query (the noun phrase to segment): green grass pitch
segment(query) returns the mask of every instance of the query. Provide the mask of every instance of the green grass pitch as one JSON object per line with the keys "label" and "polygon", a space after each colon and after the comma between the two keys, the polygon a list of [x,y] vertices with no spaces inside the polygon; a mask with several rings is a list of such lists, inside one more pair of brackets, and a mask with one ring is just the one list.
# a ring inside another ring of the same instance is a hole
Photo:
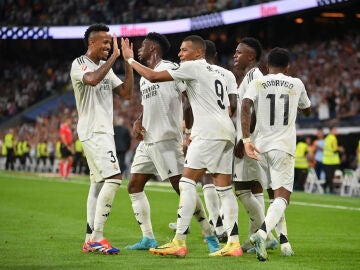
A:
{"label": "green grass pitch", "polygon": [[[97,254],[85,254],[81,252],[86,224],[86,201],[89,184],[87,177],[74,177],[69,181],[62,181],[57,177],[0,171],[0,269],[160,269],[182,270],[189,269],[325,269],[360,269],[360,198],[352,198],[329,195],[307,194],[300,192],[294,193],[286,213],[289,238],[296,256],[286,258],[280,257],[280,250],[269,251],[269,262],[258,262],[253,254],[245,254],[241,257],[225,257],[209,258],[207,246],[203,241],[199,226],[194,220],[191,225],[191,232],[187,238],[188,255],[183,259],[168,257],[155,256],[146,251],[128,251],[123,248],[128,244],[133,244],[141,238],[141,231],[134,218],[126,188],[127,182],[125,180],[116,197],[111,214],[105,228],[105,235],[113,245],[121,249],[120,255],[109,256]],[[151,183],[145,188],[151,205],[154,233],[160,245],[172,239],[174,234],[168,227],[168,223],[176,220],[178,197],[171,189],[169,185],[156,185],[156,183]],[[241,204],[239,204],[239,230],[241,243],[247,238],[248,218]]]}

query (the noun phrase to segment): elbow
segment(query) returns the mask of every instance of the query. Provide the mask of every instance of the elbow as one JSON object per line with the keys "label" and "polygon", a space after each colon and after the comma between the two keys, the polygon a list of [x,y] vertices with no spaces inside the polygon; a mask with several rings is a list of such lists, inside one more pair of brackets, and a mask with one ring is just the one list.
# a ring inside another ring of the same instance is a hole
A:
{"label": "elbow", "polygon": [[152,83],[158,82],[158,79],[155,73],[156,72],[151,72],[153,73],[150,73],[147,77],[148,80]]}
{"label": "elbow", "polygon": [[95,81],[88,81],[87,84],[94,87],[95,86],[99,83]]}
{"label": "elbow", "polygon": [[157,82],[157,81],[154,77],[150,77],[149,80],[152,84],[153,83]]}
{"label": "elbow", "polygon": [[83,81],[84,83],[93,87],[99,84],[100,81],[93,76],[89,71],[88,73],[84,74],[83,79]]}
{"label": "elbow", "polygon": [[83,80],[85,84],[89,85],[94,87],[94,86],[98,85],[100,81],[96,80],[97,79],[89,78],[84,76]]}

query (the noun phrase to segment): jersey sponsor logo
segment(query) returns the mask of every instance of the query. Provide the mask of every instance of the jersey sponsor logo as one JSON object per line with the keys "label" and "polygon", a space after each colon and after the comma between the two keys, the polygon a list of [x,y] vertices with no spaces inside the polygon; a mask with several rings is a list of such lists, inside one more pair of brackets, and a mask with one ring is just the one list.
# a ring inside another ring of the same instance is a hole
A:
{"label": "jersey sponsor logo", "polygon": [[146,88],[145,89],[141,89],[141,94],[143,99],[147,99],[153,97],[153,96],[157,96],[157,90],[158,88],[159,90],[160,86],[157,82],[156,84],[152,84]]}
{"label": "jersey sponsor logo", "polygon": [[109,79],[105,78],[101,81],[99,90],[101,91],[106,90],[111,90],[110,81]]}

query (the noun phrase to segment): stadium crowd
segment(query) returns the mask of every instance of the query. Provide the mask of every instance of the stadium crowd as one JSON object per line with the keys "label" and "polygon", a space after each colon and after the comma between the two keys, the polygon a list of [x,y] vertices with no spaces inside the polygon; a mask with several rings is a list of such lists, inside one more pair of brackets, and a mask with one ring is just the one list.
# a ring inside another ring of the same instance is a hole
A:
{"label": "stadium crowd", "polygon": [[0,1],[0,22],[5,22],[9,25],[87,25],[96,21],[103,22],[107,24],[133,23],[170,20],[196,16],[207,14],[224,10],[237,8],[268,2],[268,0],[229,0],[225,1],[209,0],[180,0],[170,1],[164,4],[164,1],[156,0],[142,0],[120,1],[112,0],[108,1],[100,0],[66,1],[57,0],[47,1]]}
{"label": "stadium crowd", "polygon": [[22,111],[32,105],[62,89],[66,85],[69,83],[67,66],[61,65],[58,60],[52,60],[39,63],[31,61],[28,62],[20,61],[5,60],[0,62],[1,71],[0,80],[1,78],[0,88],[0,123],[6,119]]}
{"label": "stadium crowd", "polygon": [[[342,39],[335,38],[327,41],[315,41],[311,43],[302,42],[289,48],[292,54],[292,62],[290,68],[290,75],[301,78],[307,87],[309,96],[313,105],[313,115],[309,123],[301,123],[300,127],[317,127],[320,123],[329,125],[329,121],[340,126],[350,126],[359,124],[360,118],[360,34],[348,34]],[[41,62],[4,60],[1,64],[0,81],[0,123],[42,99],[65,89],[69,89],[70,83],[68,69],[70,61],[55,59],[49,61]],[[222,56],[222,62],[227,69],[232,70],[233,62],[233,52],[229,51]],[[122,112],[121,114],[127,124],[131,125],[130,113]],[[137,96],[130,102],[135,104],[139,102],[141,96]],[[126,110],[136,111],[137,107],[132,110],[132,106],[125,106]],[[121,72],[121,64],[117,64],[117,70]]]}

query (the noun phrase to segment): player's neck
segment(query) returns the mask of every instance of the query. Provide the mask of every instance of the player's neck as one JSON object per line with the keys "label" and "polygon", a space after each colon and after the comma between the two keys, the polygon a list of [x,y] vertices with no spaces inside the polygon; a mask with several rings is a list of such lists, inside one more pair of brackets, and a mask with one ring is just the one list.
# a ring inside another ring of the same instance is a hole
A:
{"label": "player's neck", "polygon": [[287,70],[283,68],[271,67],[269,67],[269,74],[276,74],[280,73],[285,74],[287,73]]}
{"label": "player's neck", "polygon": [[245,74],[251,70],[252,69],[258,66],[257,65],[256,63],[251,63],[245,68],[244,73]]}
{"label": "player's neck", "polygon": [[98,65],[100,62],[100,58],[96,57],[95,56],[92,52],[88,50],[85,55],[87,57],[96,64]]}
{"label": "player's neck", "polygon": [[162,58],[157,56],[158,55],[155,55],[149,59],[150,60],[146,62],[148,62],[148,67],[152,69],[154,69],[162,60]]}

